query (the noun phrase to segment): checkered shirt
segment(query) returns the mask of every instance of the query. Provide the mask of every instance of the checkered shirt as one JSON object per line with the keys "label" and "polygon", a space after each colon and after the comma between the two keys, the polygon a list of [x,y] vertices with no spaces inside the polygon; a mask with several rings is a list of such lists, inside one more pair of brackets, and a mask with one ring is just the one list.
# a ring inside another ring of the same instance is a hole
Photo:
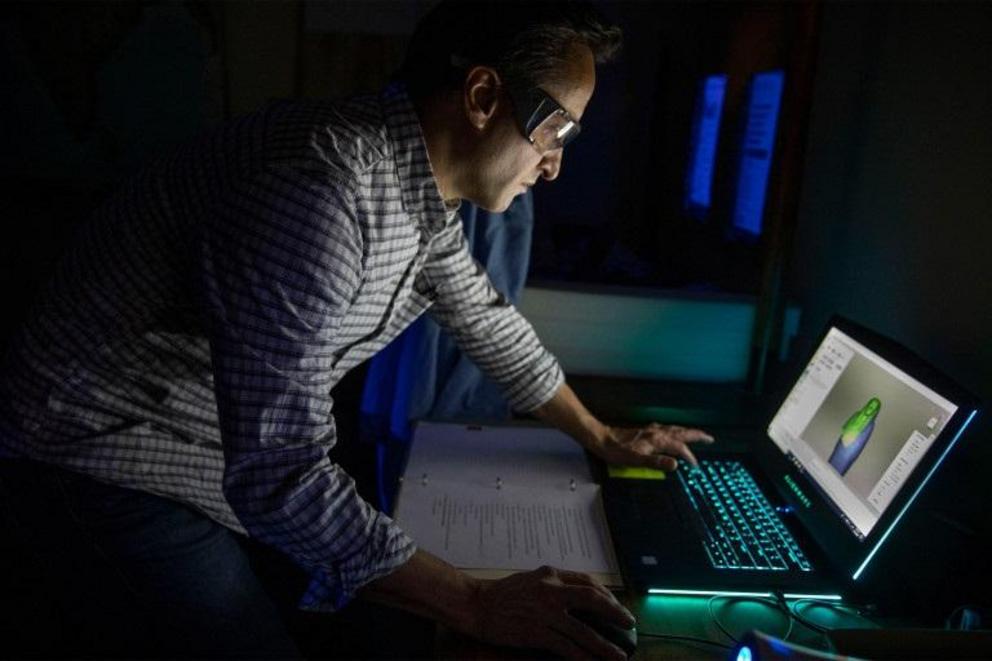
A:
{"label": "checkered shirt", "polygon": [[212,131],[138,173],[86,223],[6,357],[0,380],[0,452],[63,466],[110,483],[154,493],[189,504],[225,526],[282,550],[313,577],[303,607],[336,610],[361,586],[407,562],[416,546],[395,523],[357,496],[353,480],[327,458],[336,438],[330,390],[348,370],[371,356],[426,310],[456,337],[463,350],[502,387],[515,409],[528,412],[549,400],[564,380],[555,358],[541,346],[533,330],[470,257],[457,214],[443,204],[433,176],[417,116],[402,86],[393,85],[380,94],[342,102],[278,102]]}

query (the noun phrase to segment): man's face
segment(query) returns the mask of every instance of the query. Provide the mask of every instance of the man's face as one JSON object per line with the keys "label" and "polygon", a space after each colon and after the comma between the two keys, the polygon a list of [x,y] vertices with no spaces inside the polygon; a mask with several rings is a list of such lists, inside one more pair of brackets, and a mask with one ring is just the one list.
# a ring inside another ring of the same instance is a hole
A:
{"label": "man's face", "polygon": [[[480,154],[471,177],[471,194],[465,196],[482,208],[497,212],[504,211],[516,196],[525,192],[541,178],[551,181],[557,177],[562,164],[563,149],[540,153],[521,132],[514,116],[512,102],[504,87],[501,91],[501,103],[491,134],[480,146]],[[569,66],[558,81],[544,85],[543,89],[575,119],[579,121],[593,93],[595,85],[595,65],[591,51],[585,45],[576,45],[569,59]]]}

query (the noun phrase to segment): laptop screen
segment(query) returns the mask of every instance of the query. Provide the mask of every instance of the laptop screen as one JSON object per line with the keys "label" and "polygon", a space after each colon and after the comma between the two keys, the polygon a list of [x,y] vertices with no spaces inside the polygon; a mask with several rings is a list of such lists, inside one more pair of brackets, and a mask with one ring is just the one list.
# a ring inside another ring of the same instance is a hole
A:
{"label": "laptop screen", "polygon": [[832,326],[768,427],[768,434],[782,452],[809,476],[858,539],[864,539],[876,524],[956,411],[957,406],[836,328]]}

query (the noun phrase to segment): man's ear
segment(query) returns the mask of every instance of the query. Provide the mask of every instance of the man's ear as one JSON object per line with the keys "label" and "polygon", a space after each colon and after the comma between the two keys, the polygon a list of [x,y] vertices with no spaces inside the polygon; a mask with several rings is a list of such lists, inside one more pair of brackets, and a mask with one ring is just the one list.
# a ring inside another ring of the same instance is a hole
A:
{"label": "man's ear", "polygon": [[498,74],[491,68],[483,66],[475,66],[467,73],[463,87],[463,107],[469,122],[476,130],[483,131],[497,115],[500,99],[499,93],[500,81]]}

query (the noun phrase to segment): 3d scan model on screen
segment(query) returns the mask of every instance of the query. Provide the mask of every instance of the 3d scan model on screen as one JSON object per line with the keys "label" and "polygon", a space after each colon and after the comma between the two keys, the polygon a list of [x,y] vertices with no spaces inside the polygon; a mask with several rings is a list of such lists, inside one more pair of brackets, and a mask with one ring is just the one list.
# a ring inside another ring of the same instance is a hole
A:
{"label": "3d scan model on screen", "polygon": [[844,475],[859,456],[871,437],[881,405],[880,399],[873,397],[859,410],[855,412],[842,427],[841,434],[828,462],[837,470],[840,475]]}

